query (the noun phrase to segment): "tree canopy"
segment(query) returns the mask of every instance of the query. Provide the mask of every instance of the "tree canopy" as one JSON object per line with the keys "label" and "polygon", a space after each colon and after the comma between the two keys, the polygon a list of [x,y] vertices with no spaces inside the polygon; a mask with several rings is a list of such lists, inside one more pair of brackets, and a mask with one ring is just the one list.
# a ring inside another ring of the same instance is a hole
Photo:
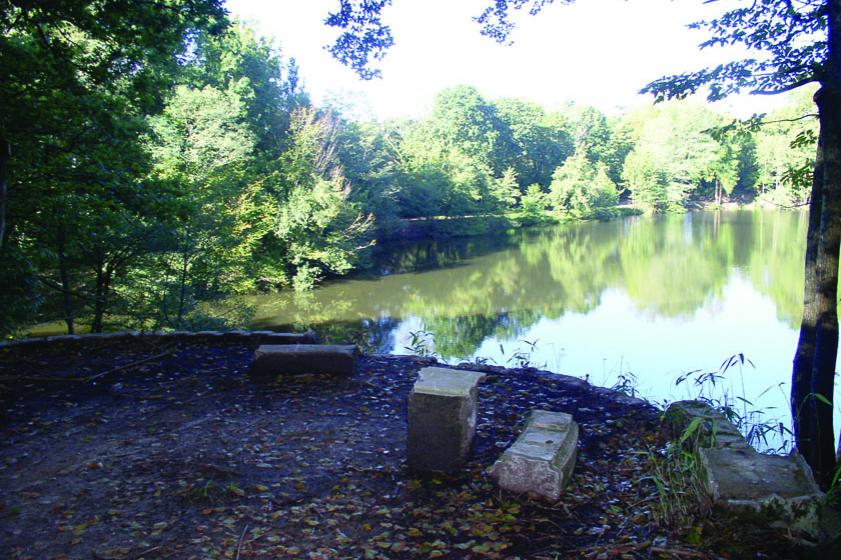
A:
{"label": "tree canopy", "polygon": [[[26,85],[27,75],[15,74],[19,59],[5,55],[0,61],[13,79],[2,86],[24,98],[5,100],[4,125],[15,151],[7,166],[9,227],[3,243],[4,273],[5,333],[40,319],[61,318],[71,332],[78,327],[100,331],[118,326],[183,328],[239,319],[206,316],[202,301],[256,290],[309,289],[325,278],[364,268],[372,241],[397,236],[411,219],[487,215],[514,225],[616,215],[619,202],[654,211],[679,210],[699,200],[719,200],[714,193],[748,197],[759,195],[795,203],[804,195],[786,179],[809,158],[781,149],[804,131],[799,121],[738,135],[714,137],[703,131],[724,121],[709,110],[685,102],[608,117],[593,107],[569,103],[553,111],[520,99],[490,99],[468,84],[439,91],[430,116],[414,121],[354,122],[335,108],[313,106],[299,82],[297,64],[249,27],[229,20],[207,5],[209,15],[183,20],[169,43],[154,43],[157,50],[138,63],[157,86],[124,80],[119,67],[100,82],[81,77],[60,81],[60,74],[72,65],[94,74],[97,61],[71,45],[52,66],[41,60],[51,80]],[[66,28],[77,35],[74,46],[95,41],[72,23],[76,7],[69,5],[67,19],[55,14],[54,32],[64,41]],[[5,45],[38,47],[38,28],[19,26],[4,37]],[[36,111],[41,120],[22,120],[19,111]],[[24,96],[37,86],[40,96]]]}

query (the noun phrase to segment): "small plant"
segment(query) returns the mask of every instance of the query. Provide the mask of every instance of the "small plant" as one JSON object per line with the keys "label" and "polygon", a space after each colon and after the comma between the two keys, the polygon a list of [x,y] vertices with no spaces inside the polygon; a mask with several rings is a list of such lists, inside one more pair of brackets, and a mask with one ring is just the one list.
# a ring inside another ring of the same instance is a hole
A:
{"label": "small plant", "polygon": [[647,460],[646,469],[649,474],[637,482],[650,482],[647,499],[651,501],[650,513],[656,524],[683,529],[687,532],[688,539],[700,542],[702,526],[699,522],[710,514],[711,508],[710,496],[704,482],[702,467],[695,451],[698,447],[705,445],[700,440],[707,437],[715,438],[715,426],[709,426],[702,417],[695,417],[684,429],[677,439],[672,440],[664,447],[650,450],[646,455]]}
{"label": "small plant", "polygon": [[617,377],[617,381],[612,385],[611,389],[615,391],[621,392],[631,397],[637,397],[638,393],[637,386],[638,388],[638,380],[636,375],[629,371],[624,373],[620,373]]}
{"label": "small plant", "polygon": [[492,363],[496,364],[496,361],[491,357],[477,356],[473,359],[473,363],[477,364],[478,365],[487,365],[488,363]]}
{"label": "small plant", "polygon": [[829,489],[826,494],[826,502],[837,509],[841,504],[841,465],[836,467],[832,478]]}
{"label": "small plant", "polygon": [[[505,361],[509,364],[514,363],[516,367],[521,368],[533,367],[532,362],[533,354],[536,353],[538,340],[530,341],[524,339],[519,341],[524,343],[527,345],[527,349],[523,350],[519,349],[514,352],[511,357]],[[500,350],[504,355],[504,348],[500,344]],[[534,367],[545,367],[545,365],[535,365]]]}
{"label": "small plant", "polygon": [[434,336],[432,333],[422,330],[410,332],[410,339],[408,346],[404,346],[404,348],[413,354],[420,357],[437,357],[437,353],[430,347],[434,344]]}
{"label": "small plant", "polygon": [[650,511],[655,522],[665,526],[685,528],[691,533],[698,531],[698,521],[708,516],[711,509],[711,504],[701,476],[701,468],[697,456],[682,445],[686,440],[699,435],[698,427],[689,425],[680,438],[680,441],[670,442],[665,448],[653,450],[648,454],[647,471],[651,473],[637,482],[650,482],[648,498],[652,502]]}
{"label": "small plant", "polygon": [[196,486],[191,484],[179,490],[178,493],[191,503],[214,505],[220,500],[224,493],[224,489],[216,484],[211,478],[202,486]]}

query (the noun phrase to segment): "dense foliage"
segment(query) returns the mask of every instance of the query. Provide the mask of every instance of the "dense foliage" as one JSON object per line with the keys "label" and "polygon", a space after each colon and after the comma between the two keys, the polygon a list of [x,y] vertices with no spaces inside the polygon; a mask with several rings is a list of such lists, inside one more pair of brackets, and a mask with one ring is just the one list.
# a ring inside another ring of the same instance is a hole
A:
{"label": "dense foliage", "polygon": [[124,25],[124,18],[153,18],[141,7],[115,0],[87,8],[81,3],[41,4],[11,3],[3,8],[4,33],[0,45],[0,67],[9,79],[2,81],[0,135],[13,156],[4,160],[3,175],[7,191],[0,277],[4,334],[38,320],[62,317],[69,332],[81,327],[95,331],[128,326],[142,328],[191,328],[236,319],[206,316],[199,302],[215,297],[258,290],[309,289],[326,276],[343,274],[366,263],[366,250],[376,239],[394,236],[412,219],[491,215],[524,225],[547,220],[611,217],[620,203],[651,211],[679,210],[696,203],[761,198],[792,205],[806,201],[802,169],[810,164],[809,140],[814,138],[814,121],[797,118],[811,111],[807,96],[797,98],[772,127],[714,133],[731,120],[699,105],[676,101],[610,118],[591,107],[568,104],[555,111],[518,99],[488,100],[473,87],[459,86],[440,92],[427,119],[355,123],[334,109],[314,107],[300,87],[296,65],[248,27],[226,19],[216,2],[157,1],[159,12],[176,11],[179,16],[156,15],[159,33]]}

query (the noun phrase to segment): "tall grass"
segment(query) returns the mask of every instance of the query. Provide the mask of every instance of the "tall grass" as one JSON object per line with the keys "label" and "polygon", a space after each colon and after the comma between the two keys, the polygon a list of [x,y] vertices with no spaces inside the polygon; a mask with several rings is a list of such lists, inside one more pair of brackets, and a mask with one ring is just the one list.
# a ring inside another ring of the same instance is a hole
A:
{"label": "tall grass", "polygon": [[[703,401],[719,411],[738,428],[749,444],[761,452],[780,454],[787,454],[793,447],[793,433],[783,422],[772,417],[772,407],[759,407],[751,400],[747,398],[745,387],[745,369],[749,367],[755,369],[754,363],[741,352],[727,357],[715,371],[694,370],[678,376],[674,386],[687,385],[695,399]],[[776,389],[782,390],[783,382],[764,389],[757,397],[760,398],[770,391]],[[735,385],[741,393],[733,390]]]}

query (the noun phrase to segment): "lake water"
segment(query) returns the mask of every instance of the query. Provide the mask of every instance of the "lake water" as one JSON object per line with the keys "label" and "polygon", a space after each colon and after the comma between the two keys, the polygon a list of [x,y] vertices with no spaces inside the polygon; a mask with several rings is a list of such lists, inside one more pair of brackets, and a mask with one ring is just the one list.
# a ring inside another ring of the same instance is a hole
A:
{"label": "lake water", "polygon": [[679,376],[691,371],[714,372],[730,356],[741,354],[753,363],[729,368],[716,390],[748,399],[755,406],[788,425],[788,390],[802,304],[804,243],[808,217],[805,212],[765,211],[734,211],[628,218],[609,222],[574,224],[533,231],[508,232],[498,236],[383,245],[379,248],[370,274],[327,284],[308,294],[286,294],[248,298],[256,311],[255,328],[317,329],[327,341],[355,341],[370,351],[403,354],[413,353],[406,347],[423,345],[448,362],[479,359],[511,367],[526,363],[553,371],[585,378],[598,385],[632,384],[637,392],[657,402],[697,396],[699,389],[689,382],[674,385]]}

